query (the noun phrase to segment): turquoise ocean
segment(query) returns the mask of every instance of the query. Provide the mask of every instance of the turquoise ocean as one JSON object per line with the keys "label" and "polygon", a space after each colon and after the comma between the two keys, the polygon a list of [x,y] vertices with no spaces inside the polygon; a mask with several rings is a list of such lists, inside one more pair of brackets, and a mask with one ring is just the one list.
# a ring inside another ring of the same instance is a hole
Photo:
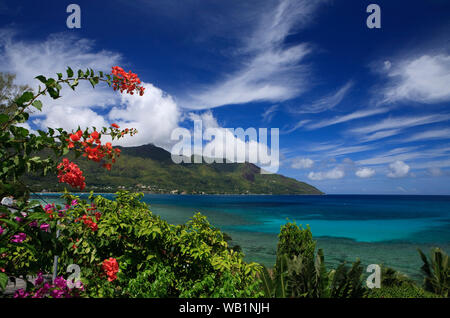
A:
{"label": "turquoise ocean", "polygon": [[[150,210],[172,224],[184,223],[198,211],[207,216],[210,223],[230,235],[234,244],[240,245],[245,255],[246,261],[253,261],[272,266],[275,260],[277,237],[281,225],[294,221],[299,225],[309,225],[319,247],[324,250],[326,264],[330,269],[343,261],[354,262],[358,257],[364,265],[373,264],[384,264],[403,272],[420,283],[422,276],[420,272],[421,261],[416,248],[422,249],[427,255],[432,247],[439,247],[448,253],[450,249],[450,196],[344,195],[303,196],[247,195],[167,195],[145,194],[144,201],[150,205]],[[34,199],[44,199],[48,202],[58,202],[59,195],[51,194],[42,194]],[[109,198],[113,198],[114,194],[103,194]]]}

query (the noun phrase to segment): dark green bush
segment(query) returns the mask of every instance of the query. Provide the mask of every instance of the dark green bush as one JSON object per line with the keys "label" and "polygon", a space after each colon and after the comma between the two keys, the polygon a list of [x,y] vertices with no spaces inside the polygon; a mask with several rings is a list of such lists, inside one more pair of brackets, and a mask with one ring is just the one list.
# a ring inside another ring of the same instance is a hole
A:
{"label": "dark green bush", "polygon": [[441,296],[426,291],[414,285],[403,285],[401,286],[395,286],[387,287],[375,288],[370,291],[367,296],[369,298],[438,298]]}

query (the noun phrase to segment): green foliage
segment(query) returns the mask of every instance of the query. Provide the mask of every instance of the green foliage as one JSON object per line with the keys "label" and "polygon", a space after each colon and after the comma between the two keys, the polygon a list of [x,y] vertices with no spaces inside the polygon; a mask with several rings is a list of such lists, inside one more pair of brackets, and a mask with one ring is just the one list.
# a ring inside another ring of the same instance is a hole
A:
{"label": "green foliage", "polygon": [[448,259],[448,255],[439,248],[435,248],[431,250],[431,251],[429,260],[426,256],[419,248],[418,251],[423,262],[423,266],[420,268],[425,275],[424,282],[424,289],[427,291],[433,292],[444,297],[448,297],[449,290],[450,276],[450,272]]}
{"label": "green foliage", "polygon": [[362,274],[363,270],[360,260],[355,261],[350,268],[345,262],[339,265],[337,269],[331,271],[330,276],[332,277],[330,289],[331,291],[329,295],[332,298],[359,298],[364,297],[367,291],[363,284]]}
{"label": "green foliage", "polygon": [[[261,266],[255,263],[243,263],[243,254],[236,252],[229,248],[221,232],[210,225],[204,216],[197,214],[184,225],[171,225],[151,213],[146,204],[139,201],[140,195],[126,192],[119,192],[115,201],[111,201],[99,196],[92,198],[97,211],[103,211],[98,223],[98,231],[93,231],[80,222],[60,221],[60,239],[63,245],[68,247],[61,252],[60,263],[62,269],[72,262],[79,265],[82,270],[82,280],[89,296],[96,297],[242,297],[255,297],[260,295],[260,281],[256,278]],[[100,265],[103,260],[111,257],[116,258],[120,268],[116,281],[109,282],[105,279]],[[72,219],[80,218],[91,206],[81,201],[78,205],[71,210],[70,214]],[[68,200],[74,199],[68,195]]]}
{"label": "green foliage", "polygon": [[288,260],[288,271],[287,278],[288,294],[290,297],[301,298],[313,298],[328,297],[330,293],[329,286],[331,275],[325,268],[323,251],[319,249],[315,258],[301,255],[295,256],[292,259]]}
{"label": "green foliage", "polygon": [[287,298],[288,281],[287,283],[288,269],[287,265],[288,259],[285,254],[277,259],[276,267],[278,268],[278,272],[275,274],[273,271],[271,275],[265,266],[263,266],[260,276],[262,280],[262,287],[264,294],[266,298]]}
{"label": "green foliage", "polygon": [[393,286],[377,288],[373,288],[367,295],[368,298],[439,298],[440,296],[424,290],[414,285],[403,285],[399,286]]}
{"label": "green foliage", "polygon": [[384,287],[398,287],[408,285],[410,286],[415,284],[414,283],[408,276],[401,273],[397,271],[396,270],[386,266],[381,266],[381,286]]}
{"label": "green foliage", "polygon": [[306,259],[310,259],[314,257],[314,253],[316,245],[316,241],[313,240],[311,231],[308,225],[306,229],[300,227],[294,223],[289,222],[282,226],[280,232],[278,236],[279,239],[277,247],[277,259],[283,255],[287,255],[289,259],[295,256],[301,256]]}
{"label": "green foliage", "polygon": [[26,91],[30,91],[31,90],[28,86],[24,86],[13,84],[16,76],[12,74],[0,72],[0,124],[1,124],[8,120],[10,115],[14,114],[17,109],[17,105],[13,102]]}
{"label": "green foliage", "polygon": [[[0,145],[0,184],[2,184],[2,196],[16,193],[16,189],[12,189],[7,192],[10,187],[14,187],[25,174],[34,173],[41,176],[56,169],[56,159],[68,153],[67,141],[70,134],[61,128],[55,129],[50,128],[46,131],[38,130],[37,134],[33,134],[27,129],[19,125],[24,123],[29,119],[30,113],[33,109],[42,110],[42,102],[38,99],[47,94],[54,99],[59,98],[63,83],[74,89],[79,80],[89,80],[96,85],[100,80],[112,85],[109,77],[104,78],[90,70],[88,76],[84,75],[76,78],[70,77],[64,78],[58,73],[58,79],[44,77],[40,75],[36,77],[45,87],[39,87],[38,92],[34,93],[24,86],[17,86],[13,84],[14,76],[0,73]],[[40,156],[43,150],[52,151],[52,155]]]}

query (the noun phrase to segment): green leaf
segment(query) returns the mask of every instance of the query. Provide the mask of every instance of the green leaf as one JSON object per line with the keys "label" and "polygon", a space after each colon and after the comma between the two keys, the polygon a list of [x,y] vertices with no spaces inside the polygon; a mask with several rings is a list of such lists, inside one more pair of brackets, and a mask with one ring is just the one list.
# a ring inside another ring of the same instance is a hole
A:
{"label": "green leaf", "polygon": [[0,288],[3,292],[4,291],[7,285],[9,279],[8,276],[4,273],[0,272]]}
{"label": "green leaf", "polygon": [[22,105],[29,101],[33,99],[34,96],[33,93],[28,91],[29,92],[24,92],[16,101],[17,104]]}
{"label": "green leaf", "polygon": [[5,114],[0,114],[0,124],[6,123],[9,119],[9,116]]}
{"label": "green leaf", "polygon": [[73,77],[74,73],[72,69],[69,67],[67,69],[67,74],[69,78]]}
{"label": "green leaf", "polygon": [[61,80],[62,78],[62,73],[57,73],[58,79]]}
{"label": "green leaf", "polygon": [[38,75],[40,76],[36,76],[35,79],[37,79],[43,83],[44,84],[46,84],[47,80],[46,77],[42,76],[44,75]]}
{"label": "green leaf", "polygon": [[40,111],[42,110],[42,102],[39,100],[35,100],[32,104],[34,107]]}

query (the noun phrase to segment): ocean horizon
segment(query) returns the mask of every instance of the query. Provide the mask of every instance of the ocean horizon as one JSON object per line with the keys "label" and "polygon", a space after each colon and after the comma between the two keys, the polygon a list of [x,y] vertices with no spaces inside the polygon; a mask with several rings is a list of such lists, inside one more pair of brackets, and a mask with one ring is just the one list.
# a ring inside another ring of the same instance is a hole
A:
{"label": "ocean horizon", "polygon": [[[310,227],[319,248],[324,250],[326,264],[330,269],[343,261],[352,262],[359,258],[364,265],[373,264],[383,264],[402,272],[420,283],[422,276],[420,272],[421,262],[417,249],[422,249],[427,255],[432,247],[439,247],[448,252],[450,245],[450,195],[257,195],[191,195],[145,194],[143,200],[148,203],[152,212],[173,224],[185,223],[198,211],[207,217],[210,223],[232,237],[232,244],[239,245],[244,253],[246,261],[255,261],[271,267],[275,261],[277,238],[281,226],[288,222]],[[51,193],[40,193],[32,198],[50,202],[62,202],[58,199],[61,194]],[[106,197],[112,199],[115,195],[111,193],[101,193]],[[82,198],[87,198],[90,193],[77,193]]]}

